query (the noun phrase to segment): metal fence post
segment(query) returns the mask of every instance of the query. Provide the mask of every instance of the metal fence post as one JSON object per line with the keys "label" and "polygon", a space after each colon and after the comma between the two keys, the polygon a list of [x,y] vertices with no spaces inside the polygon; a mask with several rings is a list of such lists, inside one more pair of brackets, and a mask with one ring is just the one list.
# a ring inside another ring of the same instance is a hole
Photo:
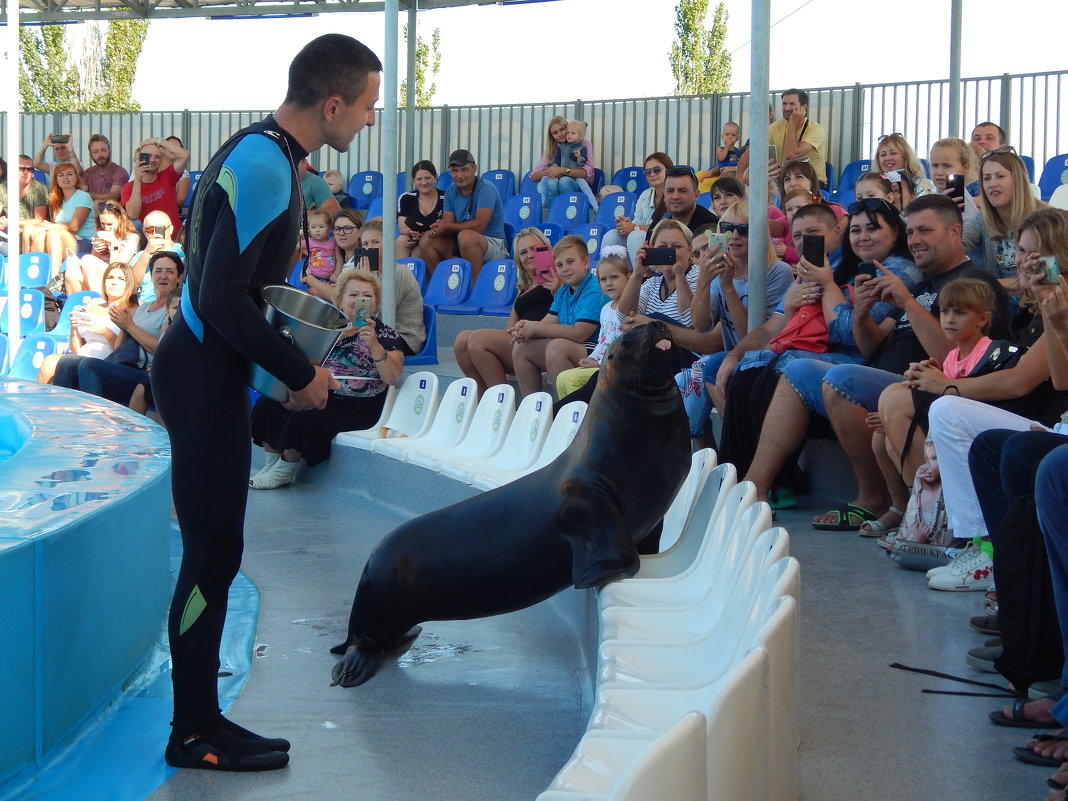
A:
{"label": "metal fence post", "polygon": [[451,136],[450,125],[450,108],[447,104],[441,107],[442,113],[441,138],[441,146],[442,150],[439,163],[444,165],[440,172],[448,172],[448,157],[452,151],[449,142]]}
{"label": "metal fence post", "polygon": [[[855,161],[864,157],[861,151],[861,145],[864,135],[864,88],[860,83],[856,83],[853,90],[852,136],[850,155],[849,161]],[[838,168],[843,170],[844,164]]]}
{"label": "metal fence post", "polygon": [[1001,84],[1000,109],[1000,125],[1004,129],[1007,143],[1012,139],[1011,113],[1012,91],[1012,76],[1006,73],[1002,75]]}

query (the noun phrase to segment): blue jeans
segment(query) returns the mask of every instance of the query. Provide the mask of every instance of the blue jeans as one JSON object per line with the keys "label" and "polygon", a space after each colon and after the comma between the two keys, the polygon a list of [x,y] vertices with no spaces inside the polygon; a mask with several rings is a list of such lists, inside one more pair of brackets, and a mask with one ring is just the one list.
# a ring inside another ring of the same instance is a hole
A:
{"label": "blue jeans", "polygon": [[[560,194],[566,194],[583,193],[590,202],[592,208],[596,208],[598,204],[590,186],[584,179],[577,179],[569,177],[553,178],[545,176],[538,183],[539,192],[542,198],[544,207],[547,212],[554,198]],[[586,221],[584,220],[576,220],[575,225]]]}
{"label": "blue jeans", "polygon": [[835,365],[820,359],[794,359],[782,368],[781,374],[791,385],[799,397],[806,409],[820,415],[824,418],[828,417],[822,393],[822,386],[824,378]]}
{"label": "blue jeans", "polygon": [[102,359],[72,355],[66,355],[59,360],[53,381],[54,385],[75,389],[107,399],[124,406],[128,405],[135,387],[142,382],[148,381],[149,375],[146,371]]}
{"label": "blue jeans", "polygon": [[825,375],[824,382],[848,401],[871,412],[877,411],[879,396],[888,386],[902,381],[902,375],[861,365],[843,364],[832,367]]}
{"label": "blue jeans", "polygon": [[726,355],[726,351],[702,357],[689,368],[683,370],[676,374],[675,380],[683,396],[684,405],[689,422],[691,438],[712,433],[711,414],[713,405],[706,388],[705,384],[714,384],[720,366]]}
{"label": "blue jeans", "polygon": [[[1038,469],[1035,484],[1035,499],[1039,521],[1046,547],[1062,640],[1068,644],[1068,445],[1061,445],[1051,452],[1043,459]],[[1064,725],[1068,720],[1068,695],[1057,702],[1051,711],[1052,715]],[[1068,660],[1062,678],[1062,686],[1068,686]]]}

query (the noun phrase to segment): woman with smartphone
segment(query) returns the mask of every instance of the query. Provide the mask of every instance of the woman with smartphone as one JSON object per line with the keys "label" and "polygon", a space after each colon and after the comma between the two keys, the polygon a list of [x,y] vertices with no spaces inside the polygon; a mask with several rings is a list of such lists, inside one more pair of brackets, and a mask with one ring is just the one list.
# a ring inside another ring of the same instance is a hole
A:
{"label": "woman with smartphone", "polygon": [[68,264],[64,274],[65,288],[68,294],[84,290],[101,291],[103,275],[109,264],[116,263],[132,264],[139,250],[140,236],[121,204],[113,201],[98,201],[96,205],[96,230],[92,240],[92,251],[74,263]]}
{"label": "woman with smartphone", "polygon": [[91,196],[85,190],[75,167],[70,163],[57,165],[53,171],[51,189],[49,193],[49,207],[53,222],[39,225],[32,233],[32,250],[48,252],[51,259],[53,277],[60,272],[64,256],[69,252],[78,255],[89,253],[92,247],[92,238],[95,233],[95,210]]}
{"label": "woman with smartphone", "polygon": [[661,218],[666,210],[664,198],[664,193],[667,171],[675,165],[667,153],[655,152],[646,157],[644,164],[644,174],[649,186],[638,198],[632,218],[622,217],[617,218],[615,229],[607,231],[601,241],[601,248],[612,245],[623,246],[627,248],[632,266],[636,262],[638,250],[645,240],[648,228]]}
{"label": "woman with smartphone", "polygon": [[479,398],[489,387],[506,382],[508,373],[515,373],[512,358],[513,339],[512,332],[521,320],[537,321],[544,318],[551,307],[554,293],[562,285],[553,265],[551,245],[539,229],[531,227],[520,230],[516,235],[513,243],[516,265],[518,294],[504,329],[475,329],[460,332],[454,341],[453,349],[458,364],[465,376],[475,379]]}
{"label": "woman with smartphone", "polygon": [[981,215],[965,222],[962,239],[965,250],[973,260],[995,275],[1010,291],[1015,287],[1016,273],[1016,232],[1027,215],[1047,205],[1035,197],[1031,190],[1026,167],[1011,145],[985,152],[980,159]]}
{"label": "woman with smartphone", "polygon": [[880,137],[876,153],[871,163],[872,171],[884,174],[895,172],[902,173],[908,182],[907,192],[912,196],[903,195],[901,199],[901,208],[907,206],[910,201],[916,197],[928,194],[933,194],[937,187],[926,177],[922,164],[911,146],[899,132]]}
{"label": "woman with smartphone", "polygon": [[302,457],[311,466],[326,460],[330,453],[331,441],[339,432],[368,428],[378,420],[385,401],[387,388],[398,383],[404,366],[403,345],[399,333],[379,320],[381,293],[378,279],[368,271],[348,267],[339,275],[334,302],[351,323],[322,364],[342,384],[338,390],[331,390],[326,407],[320,410],[290,411],[277,402],[265,397],[259,398],[251,413],[252,441],[263,447],[266,457],[264,468],[250,478],[249,484],[252,489],[275,489],[290,484]]}
{"label": "woman with smartphone", "polygon": [[438,174],[433,163],[427,160],[421,160],[414,165],[411,170],[414,188],[398,197],[397,222],[400,234],[397,239],[396,248],[396,258],[405,258],[410,256],[418,244],[420,239],[443,214],[444,192],[436,187]]}

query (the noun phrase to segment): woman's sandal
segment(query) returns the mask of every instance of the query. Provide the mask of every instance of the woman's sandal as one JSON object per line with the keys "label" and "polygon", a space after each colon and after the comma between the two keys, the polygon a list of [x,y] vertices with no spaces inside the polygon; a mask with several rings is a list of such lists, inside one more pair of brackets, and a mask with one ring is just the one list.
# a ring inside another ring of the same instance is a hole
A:
{"label": "woman's sandal", "polygon": [[897,524],[891,525],[882,522],[882,518],[864,522],[858,529],[860,536],[870,538],[879,538],[890,534],[896,532],[899,528],[904,515],[904,511],[894,506],[890,506],[888,510],[883,516],[890,515],[897,515]]}

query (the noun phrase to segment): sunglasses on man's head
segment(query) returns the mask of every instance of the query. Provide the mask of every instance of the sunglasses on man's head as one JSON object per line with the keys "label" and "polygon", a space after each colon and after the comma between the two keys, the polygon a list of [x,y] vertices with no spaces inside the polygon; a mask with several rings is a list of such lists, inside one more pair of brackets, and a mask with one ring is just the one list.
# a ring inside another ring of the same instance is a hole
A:
{"label": "sunglasses on man's head", "polygon": [[847,208],[848,215],[853,215],[863,211],[874,212],[881,210],[887,210],[896,214],[897,210],[888,202],[884,199],[880,198],[868,198],[854,201]]}
{"label": "sunglasses on man's head", "polygon": [[747,223],[735,224],[727,222],[722,222],[718,224],[720,233],[728,233],[737,232],[740,236],[748,238],[750,225]]}

